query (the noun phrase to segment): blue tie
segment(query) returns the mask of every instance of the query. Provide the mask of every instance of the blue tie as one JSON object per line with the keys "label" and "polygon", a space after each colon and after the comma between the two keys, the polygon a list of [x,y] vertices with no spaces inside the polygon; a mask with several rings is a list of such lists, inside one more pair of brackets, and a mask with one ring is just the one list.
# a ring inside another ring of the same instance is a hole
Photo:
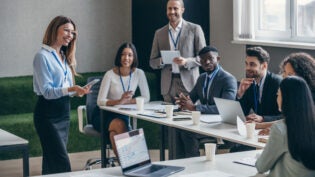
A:
{"label": "blue tie", "polygon": [[211,78],[207,76],[206,80],[206,84],[203,91],[204,93],[204,97],[206,101],[208,96],[208,91],[210,79]]}

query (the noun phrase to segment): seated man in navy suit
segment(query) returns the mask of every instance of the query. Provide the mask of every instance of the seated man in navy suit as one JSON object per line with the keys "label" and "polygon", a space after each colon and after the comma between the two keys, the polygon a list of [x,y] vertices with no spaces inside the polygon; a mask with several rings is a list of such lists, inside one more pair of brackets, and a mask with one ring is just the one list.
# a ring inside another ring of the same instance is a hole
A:
{"label": "seated man in navy suit", "polygon": [[281,77],[268,71],[268,64],[270,60],[270,57],[267,51],[260,47],[254,47],[246,49],[246,57],[245,61],[246,77],[241,80],[239,88],[237,94],[237,98],[240,102],[245,116],[248,121],[261,122],[267,122],[277,120],[281,118],[276,99],[277,99],[277,92],[281,81]]}
{"label": "seated man in navy suit", "polygon": [[[235,77],[226,71],[219,65],[220,57],[218,51],[215,47],[207,46],[199,51],[199,53],[201,66],[205,72],[199,76],[197,82],[192,91],[187,95],[181,94],[176,98],[176,102],[182,110],[199,111],[203,114],[218,114],[218,111],[214,101],[213,97],[217,97],[221,98],[234,100],[236,98],[237,86],[237,81]],[[178,148],[175,150],[177,151],[176,158],[185,158],[190,157],[199,156],[199,140],[202,138],[206,137],[206,136],[193,133],[181,130],[177,130],[178,134],[176,145]]]}

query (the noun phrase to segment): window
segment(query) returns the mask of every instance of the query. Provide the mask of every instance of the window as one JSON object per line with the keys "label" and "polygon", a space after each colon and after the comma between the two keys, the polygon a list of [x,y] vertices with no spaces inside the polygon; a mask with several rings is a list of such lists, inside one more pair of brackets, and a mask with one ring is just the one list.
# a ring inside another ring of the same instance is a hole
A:
{"label": "window", "polygon": [[255,42],[263,41],[267,43],[298,45],[308,45],[310,49],[315,49],[315,0],[234,0],[234,41],[247,41],[252,43]]}

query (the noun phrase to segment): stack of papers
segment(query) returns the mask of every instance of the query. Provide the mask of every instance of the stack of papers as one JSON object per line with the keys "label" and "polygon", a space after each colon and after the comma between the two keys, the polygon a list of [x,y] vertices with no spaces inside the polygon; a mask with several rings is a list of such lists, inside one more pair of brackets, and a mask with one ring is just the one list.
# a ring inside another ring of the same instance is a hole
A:
{"label": "stack of papers", "polygon": [[237,163],[250,166],[255,167],[255,164],[257,159],[252,157],[246,157],[238,160],[236,160],[232,162]]}
{"label": "stack of papers", "polygon": [[180,175],[180,177],[235,177],[234,175],[226,173],[221,171],[213,170],[214,171],[209,171],[194,173],[192,174]]}

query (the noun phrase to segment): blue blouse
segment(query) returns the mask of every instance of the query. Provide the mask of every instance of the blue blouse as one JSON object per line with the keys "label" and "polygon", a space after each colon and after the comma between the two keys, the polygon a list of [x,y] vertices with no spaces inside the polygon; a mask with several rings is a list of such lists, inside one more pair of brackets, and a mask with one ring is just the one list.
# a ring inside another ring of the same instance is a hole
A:
{"label": "blue blouse", "polygon": [[69,95],[68,90],[69,87],[73,86],[72,72],[64,57],[62,63],[57,54],[56,50],[47,45],[43,45],[41,49],[35,56],[33,63],[33,87],[34,91],[38,96],[42,96],[46,99],[56,99],[65,96]]}

